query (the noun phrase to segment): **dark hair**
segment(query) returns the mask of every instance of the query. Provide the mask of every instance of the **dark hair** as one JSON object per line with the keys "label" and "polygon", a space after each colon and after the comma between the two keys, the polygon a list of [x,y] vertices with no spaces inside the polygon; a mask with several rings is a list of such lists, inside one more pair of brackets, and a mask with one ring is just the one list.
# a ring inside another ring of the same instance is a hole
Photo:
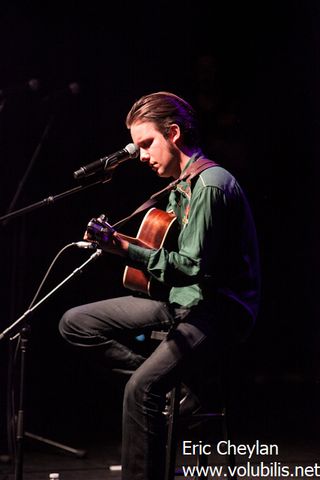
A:
{"label": "dark hair", "polygon": [[198,147],[199,140],[198,127],[198,122],[193,107],[180,97],[171,93],[163,91],[146,95],[135,102],[128,114],[126,120],[126,126],[130,129],[133,123],[137,121],[150,121],[154,123],[159,131],[167,139],[170,125],[175,124],[179,125],[181,131],[184,144],[190,147]]}

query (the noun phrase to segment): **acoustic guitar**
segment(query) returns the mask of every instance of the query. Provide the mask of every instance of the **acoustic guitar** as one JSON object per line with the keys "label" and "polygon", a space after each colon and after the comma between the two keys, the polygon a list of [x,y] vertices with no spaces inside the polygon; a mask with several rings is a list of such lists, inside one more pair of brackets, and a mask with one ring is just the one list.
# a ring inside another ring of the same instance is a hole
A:
{"label": "acoustic guitar", "polygon": [[[179,231],[175,215],[156,208],[151,208],[145,215],[140,226],[136,237],[131,237],[118,233],[121,237],[134,244],[145,248],[156,249],[163,247],[171,251],[177,249],[177,239]],[[167,299],[169,290],[169,287],[153,278],[148,272],[126,265],[123,276],[123,284],[125,288],[142,293],[150,297],[157,299]],[[92,239],[98,243],[104,238],[115,231],[113,227],[105,221],[105,216],[101,215],[100,217],[91,219],[87,227],[87,231]]]}

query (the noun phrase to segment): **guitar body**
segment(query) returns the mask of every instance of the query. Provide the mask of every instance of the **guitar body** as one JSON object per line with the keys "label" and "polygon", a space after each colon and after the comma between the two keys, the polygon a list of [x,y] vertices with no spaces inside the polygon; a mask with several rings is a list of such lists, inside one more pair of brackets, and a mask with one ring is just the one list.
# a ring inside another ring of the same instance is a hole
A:
{"label": "guitar body", "polygon": [[[153,248],[157,249],[164,247],[170,250],[175,250],[177,246],[178,229],[175,215],[156,208],[151,208],[146,214],[141,224],[134,243],[147,248]],[[151,277],[147,272],[127,266],[125,269],[123,277],[123,286],[129,289],[140,292],[153,298],[167,298],[168,294],[169,288]]]}
{"label": "guitar body", "polygon": [[[179,230],[175,215],[156,208],[151,208],[146,214],[140,226],[137,237],[130,237],[123,234],[117,234],[129,242],[144,248],[157,249],[164,247],[171,251],[176,250]],[[155,299],[168,299],[169,287],[151,277],[148,272],[137,269],[130,266],[126,266],[123,277],[123,285],[127,288],[142,293]],[[105,215],[101,215],[100,217],[91,219],[87,226],[87,233],[88,237],[85,239],[95,240],[98,244],[107,241],[109,236],[115,232],[114,228],[105,220]]]}

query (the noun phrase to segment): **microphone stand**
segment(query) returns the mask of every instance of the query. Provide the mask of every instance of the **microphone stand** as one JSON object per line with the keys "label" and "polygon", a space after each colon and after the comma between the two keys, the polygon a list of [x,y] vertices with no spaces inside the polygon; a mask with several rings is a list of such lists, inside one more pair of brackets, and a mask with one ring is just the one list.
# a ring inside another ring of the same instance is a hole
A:
{"label": "microphone stand", "polygon": [[[23,480],[23,460],[24,429],[24,402],[25,380],[25,370],[28,339],[30,329],[29,325],[26,326],[22,326],[20,333],[20,350],[21,354],[20,363],[20,380],[19,403],[17,419],[16,434],[17,447],[15,459],[15,480]],[[25,311],[22,316],[21,316],[0,334],[0,341],[7,337],[12,332],[25,322],[27,317],[52,295],[55,292],[78,273],[81,273],[84,267],[101,255],[102,251],[98,249],[81,265],[78,267],[31,308]],[[54,446],[61,447],[80,457],[84,456],[85,452],[82,450],[76,450],[45,439],[30,434],[29,436],[32,438],[43,440],[47,443]]]}
{"label": "microphone stand", "polygon": [[[15,192],[12,198],[6,213],[9,217],[4,217],[2,224],[4,227],[10,218],[9,215],[14,209],[35,164],[39,156],[44,143],[47,140],[55,119],[55,115],[52,113],[42,132],[40,139],[22,176],[19,181]],[[10,433],[9,418],[12,417],[12,412],[9,413],[9,400],[10,380],[11,358],[12,353],[9,349],[9,363],[7,375],[7,400],[8,404],[7,409],[7,433],[8,437],[7,441],[8,449],[8,454],[14,450],[12,436]],[[11,291],[12,291],[10,307],[12,314],[14,310],[15,300],[14,293],[16,289],[15,287],[17,267],[14,261],[11,271]],[[19,234],[20,238],[23,238],[24,232],[24,228],[21,224]],[[14,240],[15,250],[17,252],[17,246]]]}
{"label": "microphone stand", "polygon": [[[22,480],[23,470],[23,442],[25,436],[41,442],[61,449],[74,454],[79,457],[85,456],[85,451],[76,449],[24,431],[24,403],[25,381],[25,363],[28,341],[30,330],[29,325],[21,328],[20,337],[20,352],[21,356],[20,363],[20,380],[18,414],[16,428],[16,439],[17,445],[15,463],[15,480]],[[105,183],[111,180],[112,172],[104,172],[104,176],[94,176],[93,181],[78,186],[58,194],[50,196],[25,207],[8,213],[0,217],[0,225],[4,226],[12,219],[30,212],[42,207],[54,205],[57,201],[69,196],[87,189],[101,183]],[[45,297],[39,302],[29,309],[11,325],[0,334],[0,341],[9,335],[15,329],[17,329],[35,309],[53,293],[85,266],[89,262],[97,257],[97,252],[91,256],[89,260],[82,265],[71,274]]]}
{"label": "microphone stand", "polygon": [[54,120],[54,116],[52,115],[44,129],[39,142],[32,156],[28,166],[23,175],[19,183],[16,191],[7,210],[7,214],[9,214],[13,211],[25,184],[36,161],[36,160],[39,155],[44,142],[48,136]]}

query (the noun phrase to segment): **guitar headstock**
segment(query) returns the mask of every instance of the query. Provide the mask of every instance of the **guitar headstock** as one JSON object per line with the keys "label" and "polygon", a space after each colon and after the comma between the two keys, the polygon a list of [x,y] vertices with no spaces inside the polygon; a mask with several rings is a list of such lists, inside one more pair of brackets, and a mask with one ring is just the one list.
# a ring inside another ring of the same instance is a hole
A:
{"label": "guitar headstock", "polygon": [[87,226],[86,233],[87,239],[95,241],[99,243],[101,242],[108,242],[110,237],[116,230],[108,223],[106,219],[107,219],[106,215],[102,214],[97,218],[92,218],[89,222]]}

